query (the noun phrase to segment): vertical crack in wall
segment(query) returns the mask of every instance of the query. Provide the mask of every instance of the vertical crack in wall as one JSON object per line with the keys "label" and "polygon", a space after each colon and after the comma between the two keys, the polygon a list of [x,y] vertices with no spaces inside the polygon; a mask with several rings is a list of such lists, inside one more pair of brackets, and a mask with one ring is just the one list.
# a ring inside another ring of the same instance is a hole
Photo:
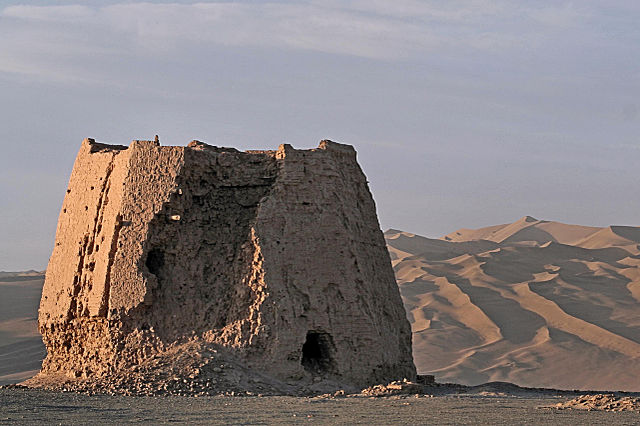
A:
{"label": "vertical crack in wall", "polygon": [[104,211],[108,203],[108,193],[110,189],[110,177],[113,171],[115,157],[118,153],[113,153],[105,174],[98,201],[98,205],[94,222],[93,235],[91,243],[90,253],[92,252],[98,235],[102,229],[102,223],[104,215]]}
{"label": "vertical crack in wall", "polygon": [[[79,275],[76,299],[87,299],[87,297],[82,298],[77,296],[81,293],[86,296],[91,292],[94,282],[93,272],[95,267],[98,248],[99,247],[96,243],[103,229],[104,214],[109,201],[109,193],[111,186],[111,177],[114,167],[115,158],[118,152],[113,152],[107,166],[98,197],[96,208],[96,212],[93,221],[93,229],[85,237],[85,243],[83,248],[82,265],[79,265]],[[74,317],[90,316],[89,304],[84,305],[80,304],[74,307],[75,312]],[[103,291],[107,291],[107,284],[105,281],[105,287]],[[101,305],[98,312],[103,310]],[[105,298],[103,293],[102,298]],[[106,278],[108,280],[108,273]]]}
{"label": "vertical crack in wall", "polygon": [[84,266],[87,249],[89,242],[89,235],[85,233],[83,240],[80,242],[81,246],[78,252],[78,261],[77,270],[73,280],[71,296],[71,300],[67,314],[67,322],[77,317],[77,297],[82,287],[82,282]]}
{"label": "vertical crack in wall", "polygon": [[114,159],[118,152],[113,152],[107,166],[97,202],[96,213],[93,219],[93,227],[85,233],[83,238],[80,243],[80,247],[78,253],[78,263],[72,286],[72,297],[67,314],[67,320],[89,315],[89,307],[80,301],[86,299],[85,295],[90,291],[93,285],[93,273],[95,265],[95,257],[94,250],[96,247],[96,241],[102,229],[102,223],[104,216],[104,211],[108,202],[108,194],[110,186],[110,177],[114,167]]}
{"label": "vertical crack in wall", "polygon": [[118,214],[116,218],[115,226],[111,243],[108,255],[108,261],[107,265],[103,295],[98,312],[98,317],[107,317],[111,286],[111,272],[118,246],[118,240],[121,229],[123,225],[122,215]]}

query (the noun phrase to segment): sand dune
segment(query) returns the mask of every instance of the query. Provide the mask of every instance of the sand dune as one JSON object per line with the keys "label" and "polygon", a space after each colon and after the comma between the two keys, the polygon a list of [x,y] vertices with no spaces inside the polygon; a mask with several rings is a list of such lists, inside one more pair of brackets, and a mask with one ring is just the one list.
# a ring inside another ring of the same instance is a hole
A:
{"label": "sand dune", "polygon": [[431,239],[395,230],[385,232],[401,292],[414,331],[414,358],[419,372],[435,374],[439,380],[471,384],[493,381],[509,381],[520,385],[578,389],[612,389],[640,391],[640,228],[615,226],[604,228],[587,227],[540,220],[527,216],[511,224],[493,226],[476,230],[460,229],[440,239]]}
{"label": "sand dune", "polygon": [[45,349],[37,329],[37,314],[44,278],[41,272],[29,271],[20,273],[0,272],[0,385],[19,382],[34,375],[39,371],[42,360],[45,355]]}
{"label": "sand dune", "polygon": [[530,216],[526,216],[512,223],[487,227],[475,230],[469,229],[461,229],[448,234],[441,239],[454,242],[467,241],[487,240],[499,243],[508,242],[533,241],[540,243],[551,241],[564,244],[575,245],[579,242],[602,230],[602,228],[586,226],[564,224],[558,222],[539,220]]}

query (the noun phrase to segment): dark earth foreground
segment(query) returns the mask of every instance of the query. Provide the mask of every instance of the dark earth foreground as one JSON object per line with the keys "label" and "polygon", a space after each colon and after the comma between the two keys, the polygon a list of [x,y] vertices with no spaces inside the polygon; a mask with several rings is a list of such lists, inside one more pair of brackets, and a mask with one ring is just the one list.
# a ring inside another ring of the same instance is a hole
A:
{"label": "dark earth foreground", "polygon": [[135,397],[57,393],[40,390],[15,388],[0,390],[0,423],[39,424],[108,424],[135,423],[246,424],[291,424],[304,423],[327,424],[457,424],[554,424],[602,424],[628,425],[640,423],[640,412],[612,412],[573,410],[560,410],[545,408],[569,398],[549,395],[523,396],[449,395],[441,396],[361,398],[247,397]]}

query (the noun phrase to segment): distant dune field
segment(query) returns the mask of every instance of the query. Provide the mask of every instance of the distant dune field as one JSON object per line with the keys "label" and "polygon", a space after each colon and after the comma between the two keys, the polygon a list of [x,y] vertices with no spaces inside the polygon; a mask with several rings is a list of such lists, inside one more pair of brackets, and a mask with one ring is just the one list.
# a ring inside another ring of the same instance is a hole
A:
{"label": "distant dune field", "polygon": [[461,229],[436,240],[390,229],[385,234],[401,293],[412,325],[414,359],[419,372],[435,374],[438,380],[472,384],[494,381],[509,381],[520,385],[569,389],[608,389],[640,391],[640,232],[640,228],[616,226],[601,228],[571,225],[540,220],[527,216],[513,223],[474,230]]}
{"label": "distant dune field", "polygon": [[0,385],[18,382],[30,377],[39,371],[42,360],[46,353],[40,335],[37,330],[37,312],[44,278],[41,272],[30,271],[20,273],[0,272]]}

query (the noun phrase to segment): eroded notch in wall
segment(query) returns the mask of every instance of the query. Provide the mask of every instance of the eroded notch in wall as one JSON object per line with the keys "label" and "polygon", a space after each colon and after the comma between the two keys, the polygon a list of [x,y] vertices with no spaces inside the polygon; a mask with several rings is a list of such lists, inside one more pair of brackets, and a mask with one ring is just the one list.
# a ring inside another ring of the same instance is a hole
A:
{"label": "eroded notch in wall", "polygon": [[313,374],[320,374],[335,373],[335,365],[334,358],[335,348],[330,334],[320,331],[309,331],[306,336],[302,349],[302,355],[301,364],[307,371]]}

